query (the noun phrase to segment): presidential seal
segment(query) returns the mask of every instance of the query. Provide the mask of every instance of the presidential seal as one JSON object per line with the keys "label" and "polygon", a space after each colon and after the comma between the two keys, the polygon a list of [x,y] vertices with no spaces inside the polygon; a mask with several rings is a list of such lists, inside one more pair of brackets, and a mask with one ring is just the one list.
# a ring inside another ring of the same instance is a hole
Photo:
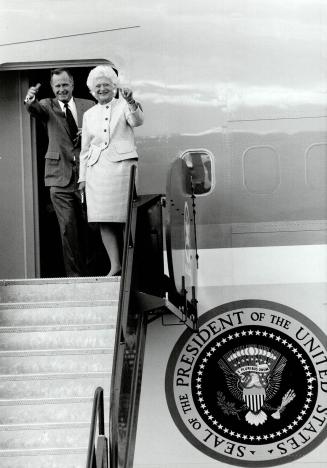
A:
{"label": "presidential seal", "polygon": [[272,466],[282,464],[299,458],[313,449],[325,439],[327,432],[327,339],[323,332],[309,319],[292,308],[273,302],[257,300],[246,300],[226,304],[215,308],[201,316],[198,333],[186,330],[175,346],[169,360],[166,373],[166,396],[170,412],[177,426],[190,443],[209,456],[223,462],[243,466]]}

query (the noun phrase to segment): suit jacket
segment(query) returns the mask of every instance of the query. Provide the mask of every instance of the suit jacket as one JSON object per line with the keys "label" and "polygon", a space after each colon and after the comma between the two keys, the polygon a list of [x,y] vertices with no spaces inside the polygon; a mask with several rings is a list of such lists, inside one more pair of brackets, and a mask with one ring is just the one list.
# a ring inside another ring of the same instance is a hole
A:
{"label": "suit jacket", "polygon": [[124,99],[120,98],[111,100],[110,105],[102,105],[98,104],[86,112],[83,117],[82,136],[82,148],[80,156],[80,174],[79,181],[85,181],[87,167],[96,164],[99,159],[100,155],[104,155],[110,160],[115,162],[138,157],[135,144],[133,127],[141,126],[143,122],[143,112],[138,104],[136,111],[131,111],[127,103]]}
{"label": "suit jacket", "polygon": [[[71,179],[72,174],[73,162],[79,165],[80,146],[75,147],[71,139],[65,113],[61,109],[57,99],[53,98],[47,98],[40,101],[35,100],[31,103],[26,103],[27,109],[31,115],[41,119],[47,126],[49,142],[47,151],[45,155],[45,186],[53,186],[64,187],[68,185]],[[76,106],[78,121],[78,126],[80,129],[84,112],[94,105],[93,101],[84,99],[74,98]]]}

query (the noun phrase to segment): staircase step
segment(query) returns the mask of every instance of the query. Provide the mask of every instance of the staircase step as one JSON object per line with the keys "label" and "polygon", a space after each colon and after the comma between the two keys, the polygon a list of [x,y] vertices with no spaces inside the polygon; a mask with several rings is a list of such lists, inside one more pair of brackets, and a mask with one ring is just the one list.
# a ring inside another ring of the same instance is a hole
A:
{"label": "staircase step", "polygon": [[81,448],[61,449],[50,449],[8,450],[0,451],[0,464],[1,468],[85,468],[86,463],[87,451],[86,446]]}
{"label": "staircase step", "polygon": [[63,398],[73,398],[86,397],[93,398],[95,390],[100,385],[107,395],[109,393],[111,373],[94,372],[92,373],[82,373],[68,374],[58,373],[40,374],[18,375],[8,375],[0,378],[0,400],[11,399],[40,399],[48,398],[52,399]]}
{"label": "staircase step", "polygon": [[[69,399],[57,399],[13,400],[0,400],[0,425],[6,426],[10,425],[25,424],[60,423],[63,421],[68,422],[76,422],[87,421],[90,423],[91,419],[93,400],[92,398],[71,398]],[[109,397],[107,396],[104,400],[105,419],[108,420],[109,410]]]}
{"label": "staircase step", "polygon": [[[85,421],[81,422],[70,423],[66,422],[58,423],[31,424],[0,425],[0,450],[5,450],[55,448],[62,448],[87,447],[88,443],[90,428],[90,421]],[[108,426],[105,431],[108,433]]]}
{"label": "staircase step", "polygon": [[43,333],[48,332],[66,331],[87,330],[91,329],[95,330],[100,329],[114,329],[115,325],[112,323],[103,323],[81,324],[76,324],[62,324],[48,325],[16,326],[0,327],[0,335],[4,333],[18,333],[43,332]]}
{"label": "staircase step", "polygon": [[111,322],[115,323],[117,318],[118,300],[98,300],[96,301],[68,301],[40,303],[41,302],[19,303],[0,303],[0,327],[11,326],[65,324],[77,324]]}
{"label": "staircase step", "polygon": [[36,349],[23,350],[12,350],[0,351],[0,357],[15,357],[38,356],[55,356],[59,354],[63,356],[66,355],[74,355],[97,354],[113,354],[113,347],[109,347],[105,348],[100,347],[98,348],[94,347],[95,348],[71,348],[63,349],[65,348],[55,349],[42,349],[34,350]]}
{"label": "staircase step", "polygon": [[0,302],[4,303],[15,302],[43,302],[50,301],[50,302],[67,300],[72,301],[107,299],[118,299],[120,281],[119,277],[94,277],[90,278],[66,278],[18,280],[0,280]]}
{"label": "staircase step", "polygon": [[51,331],[46,327],[40,327],[37,329],[34,327],[27,327],[13,333],[6,332],[0,333],[0,351],[11,350],[23,350],[33,349],[37,350],[44,349],[90,348],[94,347],[101,348],[109,347],[113,346],[114,341],[115,329],[112,324],[102,325],[90,324],[92,325],[74,326],[69,326],[69,329],[65,328],[59,328],[55,326]]}
{"label": "staircase step", "polygon": [[77,352],[73,354],[69,354],[69,350],[62,354],[60,350],[54,350],[52,356],[45,354],[43,356],[41,351],[39,355],[34,354],[30,355],[26,351],[24,355],[3,356],[0,352],[0,375],[13,374],[33,374],[44,373],[73,372],[110,371],[112,366],[112,357],[113,349],[110,349],[110,353],[93,353],[91,349],[87,349],[85,353],[78,353],[79,350],[73,350]]}

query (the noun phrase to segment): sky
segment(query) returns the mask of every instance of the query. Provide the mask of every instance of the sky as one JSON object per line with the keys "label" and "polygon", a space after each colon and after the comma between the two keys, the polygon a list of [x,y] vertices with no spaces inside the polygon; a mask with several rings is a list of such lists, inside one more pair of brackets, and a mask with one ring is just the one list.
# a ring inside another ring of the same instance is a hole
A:
{"label": "sky", "polygon": [[[216,116],[214,128],[222,124],[226,112],[237,118],[238,112],[247,109],[250,116],[258,108],[277,108],[281,111],[300,106],[321,109],[314,112],[323,112],[327,103],[327,2],[323,0],[210,0],[167,0],[154,2],[150,0],[121,0],[117,2],[110,0],[83,1],[79,0],[0,0],[0,63],[11,61],[26,61],[93,58],[109,58],[120,68],[122,82],[133,86],[142,100],[153,106],[192,107]],[[116,31],[17,45],[5,46],[1,44],[65,35],[69,35],[116,28]],[[203,126],[203,131],[209,130],[213,116]]]}

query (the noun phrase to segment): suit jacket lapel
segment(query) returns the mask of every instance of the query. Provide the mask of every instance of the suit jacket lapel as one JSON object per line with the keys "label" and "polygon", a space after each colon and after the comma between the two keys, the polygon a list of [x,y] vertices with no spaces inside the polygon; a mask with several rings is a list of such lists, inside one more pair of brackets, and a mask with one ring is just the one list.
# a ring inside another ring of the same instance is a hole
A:
{"label": "suit jacket lapel", "polygon": [[59,102],[57,99],[53,99],[52,102],[54,111],[60,115],[61,117],[65,118],[65,114],[64,113],[61,109]]}
{"label": "suit jacket lapel", "polygon": [[82,101],[78,99],[74,98],[74,100],[76,107],[77,117],[78,123],[77,121],[78,128],[81,128],[82,126],[82,120],[84,111],[84,107],[82,104],[83,101]]}

